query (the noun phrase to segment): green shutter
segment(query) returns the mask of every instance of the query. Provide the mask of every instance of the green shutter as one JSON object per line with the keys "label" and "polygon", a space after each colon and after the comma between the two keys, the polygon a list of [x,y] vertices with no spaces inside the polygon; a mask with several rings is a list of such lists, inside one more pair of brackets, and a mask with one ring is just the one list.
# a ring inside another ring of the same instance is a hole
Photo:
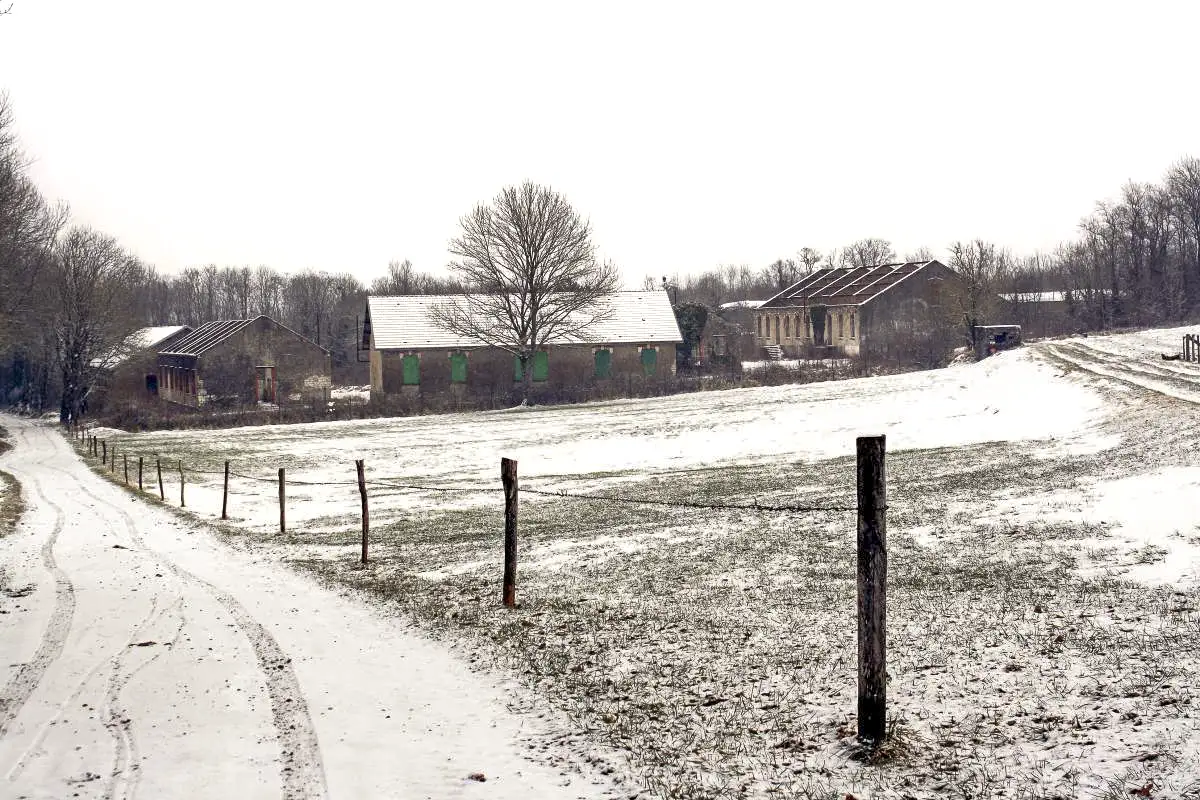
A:
{"label": "green shutter", "polygon": [[519,382],[523,379],[523,373],[521,360],[519,356],[514,356],[514,381]]}
{"label": "green shutter", "polygon": [[548,378],[548,353],[545,351],[538,351],[534,354],[533,365],[533,379],[535,382],[540,381],[546,381]]}
{"label": "green shutter", "polygon": [[645,375],[650,376],[654,375],[656,370],[657,352],[654,348],[644,348],[641,352],[641,361]]}
{"label": "green shutter", "polygon": [[599,349],[594,353],[595,373],[596,378],[608,378],[611,374],[611,350],[605,349]]}
{"label": "green shutter", "polygon": [[451,354],[450,358],[451,374],[451,383],[465,383],[467,379],[467,367],[468,359],[465,353],[458,352]]}
{"label": "green shutter", "polygon": [[419,357],[414,354],[404,355],[402,362],[402,381],[404,385],[419,385]]}

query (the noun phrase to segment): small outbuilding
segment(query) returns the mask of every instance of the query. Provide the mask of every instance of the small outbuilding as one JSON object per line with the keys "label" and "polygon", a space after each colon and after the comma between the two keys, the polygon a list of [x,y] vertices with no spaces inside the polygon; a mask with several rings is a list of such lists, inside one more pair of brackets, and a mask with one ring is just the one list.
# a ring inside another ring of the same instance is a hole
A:
{"label": "small outbuilding", "polygon": [[210,322],[199,327],[158,354],[158,392],[164,401],[197,408],[211,404],[235,406],[262,403],[281,405],[328,400],[331,383],[331,357],[329,351],[267,316],[260,316],[253,319]]}
{"label": "small outbuilding", "polygon": [[[522,378],[520,363],[513,354],[436,326],[430,314],[431,309],[450,298],[443,296],[369,296],[360,346],[369,352],[372,396],[444,393],[499,395],[512,391]],[[535,390],[549,394],[560,389],[592,386],[612,381],[655,380],[675,374],[676,347],[683,339],[665,290],[616,292],[600,301],[607,318],[590,327],[586,334],[552,342],[533,356],[531,367]]]}

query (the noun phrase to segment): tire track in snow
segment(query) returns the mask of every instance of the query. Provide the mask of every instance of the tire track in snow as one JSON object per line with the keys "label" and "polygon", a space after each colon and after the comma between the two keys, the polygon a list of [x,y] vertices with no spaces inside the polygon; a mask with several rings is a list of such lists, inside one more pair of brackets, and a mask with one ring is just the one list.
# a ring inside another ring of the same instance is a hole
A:
{"label": "tire track in snow", "polygon": [[1041,351],[1051,359],[1102,378],[1129,386],[1140,391],[1152,393],[1191,403],[1200,402],[1200,384],[1193,380],[1189,380],[1187,374],[1173,369],[1164,369],[1153,364],[1130,364],[1128,359],[1080,344],[1070,343],[1047,342],[1042,344]]}
{"label": "tire track in snow", "polygon": [[[32,659],[21,666],[0,693],[0,739],[7,734],[9,727],[45,674],[48,668],[62,653],[73,620],[76,601],[74,588],[68,576],[56,563],[53,550],[65,523],[65,514],[61,507],[49,499],[37,479],[32,479],[31,484],[40,501],[52,509],[55,519],[53,527],[41,549],[42,563],[55,580],[55,603],[40,644]],[[16,430],[23,442],[28,443],[27,429],[21,428]]]}
{"label": "tire track in snow", "polygon": [[315,729],[297,677],[288,658],[273,636],[257,621],[235,597],[206,580],[184,569],[151,548],[138,531],[133,517],[123,509],[91,491],[71,471],[51,467],[75,482],[81,492],[99,504],[112,510],[120,517],[130,541],[140,551],[163,565],[180,578],[200,585],[230,614],[253,649],[267,688],[281,753],[281,777],[284,800],[304,800],[327,797],[328,793],[323,762]]}

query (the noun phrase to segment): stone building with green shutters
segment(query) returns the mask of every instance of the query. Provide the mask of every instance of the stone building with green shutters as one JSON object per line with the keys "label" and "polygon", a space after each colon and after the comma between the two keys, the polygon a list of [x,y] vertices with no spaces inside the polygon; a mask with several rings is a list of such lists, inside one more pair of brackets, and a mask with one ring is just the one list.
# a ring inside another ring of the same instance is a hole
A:
{"label": "stone building with green shutters", "polygon": [[[447,300],[443,295],[369,296],[359,346],[369,353],[372,398],[409,394],[427,396],[440,393],[504,398],[514,392],[523,377],[521,363],[513,354],[437,327],[430,317],[430,309]],[[608,308],[607,318],[591,327],[585,336],[550,343],[529,361],[535,391],[550,397],[572,389],[661,380],[675,374],[676,346],[683,341],[665,290],[615,292],[602,301]]]}

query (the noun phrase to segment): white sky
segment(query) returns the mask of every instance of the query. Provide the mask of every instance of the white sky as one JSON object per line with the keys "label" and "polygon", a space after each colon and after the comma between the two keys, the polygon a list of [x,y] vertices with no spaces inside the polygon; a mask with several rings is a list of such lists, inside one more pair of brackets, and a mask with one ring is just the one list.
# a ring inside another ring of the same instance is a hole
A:
{"label": "white sky", "polygon": [[0,17],[0,87],[9,90],[22,140],[44,192],[70,202],[76,221],[97,225],[164,270],[211,262],[349,271],[369,281],[393,258],[411,258],[420,269],[440,271],[460,216],[507,184],[530,179],[559,189],[592,224],[596,243],[635,286],[644,275],[683,274],[730,262],[761,266],[809,245],[825,251],[865,236],[888,237],[901,253],[925,244],[938,253],[953,239],[983,237],[1022,252],[1049,248],[1074,234],[1079,219],[1128,180],[1157,180],[1179,156],[1200,154],[1194,34],[1200,5],[1189,2],[834,2],[726,3],[520,2],[164,2],[160,0],[12,0],[12,14]]}

